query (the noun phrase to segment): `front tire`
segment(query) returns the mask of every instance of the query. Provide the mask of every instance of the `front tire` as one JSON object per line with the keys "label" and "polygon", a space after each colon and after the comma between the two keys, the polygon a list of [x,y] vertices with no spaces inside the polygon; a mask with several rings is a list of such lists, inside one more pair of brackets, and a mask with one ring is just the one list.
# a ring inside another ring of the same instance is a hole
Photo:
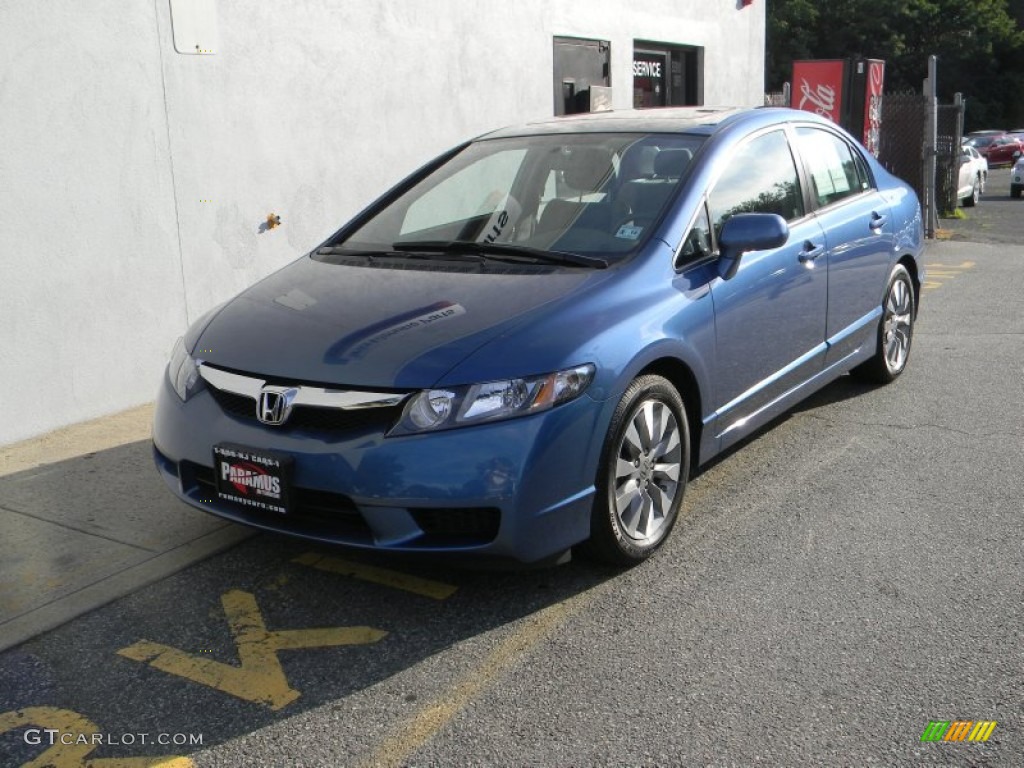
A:
{"label": "front tire", "polygon": [[914,288],[909,272],[903,264],[896,264],[891,273],[883,304],[883,312],[878,331],[876,352],[873,357],[853,370],[853,374],[874,383],[887,384],[899,377],[905,369],[909,358],[916,312]]}
{"label": "front tire", "polygon": [[1012,198],[1020,198],[1022,193],[1022,185],[1011,185],[1010,194]]}
{"label": "front tire", "polygon": [[634,380],[625,391],[614,413],[604,445],[597,483],[597,494],[592,514],[591,537],[583,549],[598,559],[617,565],[633,565],[643,561],[661,546],[673,528],[682,504],[690,463],[689,428],[684,404],[677,390],[663,376],[645,375]]}

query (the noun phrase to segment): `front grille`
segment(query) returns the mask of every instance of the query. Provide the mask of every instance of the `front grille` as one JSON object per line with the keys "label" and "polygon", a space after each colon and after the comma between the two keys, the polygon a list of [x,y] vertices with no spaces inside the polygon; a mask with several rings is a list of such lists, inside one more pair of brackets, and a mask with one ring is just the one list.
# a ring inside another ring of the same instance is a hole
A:
{"label": "front grille", "polygon": [[248,397],[217,389],[212,386],[208,386],[210,393],[221,408],[225,413],[239,418],[256,420],[256,401]]}
{"label": "front grille", "polygon": [[[288,419],[283,425],[275,426],[264,425],[271,429],[287,431],[342,432],[369,429],[388,431],[401,415],[402,405],[348,410],[305,406],[294,406]],[[208,384],[208,390],[224,412],[233,418],[260,424],[256,416],[257,402],[249,397],[218,389]]]}
{"label": "front grille", "polygon": [[500,510],[496,508],[485,508],[410,508],[409,511],[416,523],[429,538],[441,540],[449,543],[472,544],[483,544],[493,541],[498,533],[500,522]]}
{"label": "front grille", "polygon": [[[287,516],[256,510],[218,498],[213,469],[189,462],[182,462],[182,479],[188,489],[190,479],[193,487],[200,495],[236,510],[239,517],[257,524],[270,524],[276,527],[295,529],[308,533],[322,533],[357,540],[371,540],[372,531],[350,498],[341,494],[292,486],[290,493],[291,510]],[[278,521],[286,524],[278,527]]]}

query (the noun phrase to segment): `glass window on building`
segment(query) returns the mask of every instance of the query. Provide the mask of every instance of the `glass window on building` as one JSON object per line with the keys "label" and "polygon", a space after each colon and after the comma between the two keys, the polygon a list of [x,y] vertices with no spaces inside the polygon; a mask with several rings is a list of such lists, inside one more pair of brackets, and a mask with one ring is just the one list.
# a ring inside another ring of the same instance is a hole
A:
{"label": "glass window on building", "polygon": [[634,50],[632,67],[634,108],[649,108],[667,106],[695,106],[703,104],[703,48],[675,45],[634,40]]}
{"label": "glass window on building", "polygon": [[561,115],[590,112],[610,108],[610,41],[560,37],[555,37],[554,42],[554,115]]}

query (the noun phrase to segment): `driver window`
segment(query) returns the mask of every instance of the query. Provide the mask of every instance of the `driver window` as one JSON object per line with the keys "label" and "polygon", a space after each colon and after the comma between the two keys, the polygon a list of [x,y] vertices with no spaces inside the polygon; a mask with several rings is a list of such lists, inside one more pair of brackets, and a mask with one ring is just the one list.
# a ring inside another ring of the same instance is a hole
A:
{"label": "driver window", "polygon": [[733,153],[725,170],[708,197],[714,230],[717,238],[726,220],[737,213],[760,212],[777,214],[789,222],[804,216],[803,196],[793,157],[785,133],[780,130],[761,135],[743,145]]}

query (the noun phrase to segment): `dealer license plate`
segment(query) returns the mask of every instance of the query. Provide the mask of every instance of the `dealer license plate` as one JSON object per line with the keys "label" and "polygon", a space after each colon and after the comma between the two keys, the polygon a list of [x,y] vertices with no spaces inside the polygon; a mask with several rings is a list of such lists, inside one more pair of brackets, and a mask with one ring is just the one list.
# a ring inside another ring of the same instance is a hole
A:
{"label": "dealer license plate", "polygon": [[289,514],[289,490],[293,461],[292,457],[275,452],[253,449],[233,444],[218,444],[213,447],[214,466],[218,499],[227,501],[256,510],[279,514]]}

